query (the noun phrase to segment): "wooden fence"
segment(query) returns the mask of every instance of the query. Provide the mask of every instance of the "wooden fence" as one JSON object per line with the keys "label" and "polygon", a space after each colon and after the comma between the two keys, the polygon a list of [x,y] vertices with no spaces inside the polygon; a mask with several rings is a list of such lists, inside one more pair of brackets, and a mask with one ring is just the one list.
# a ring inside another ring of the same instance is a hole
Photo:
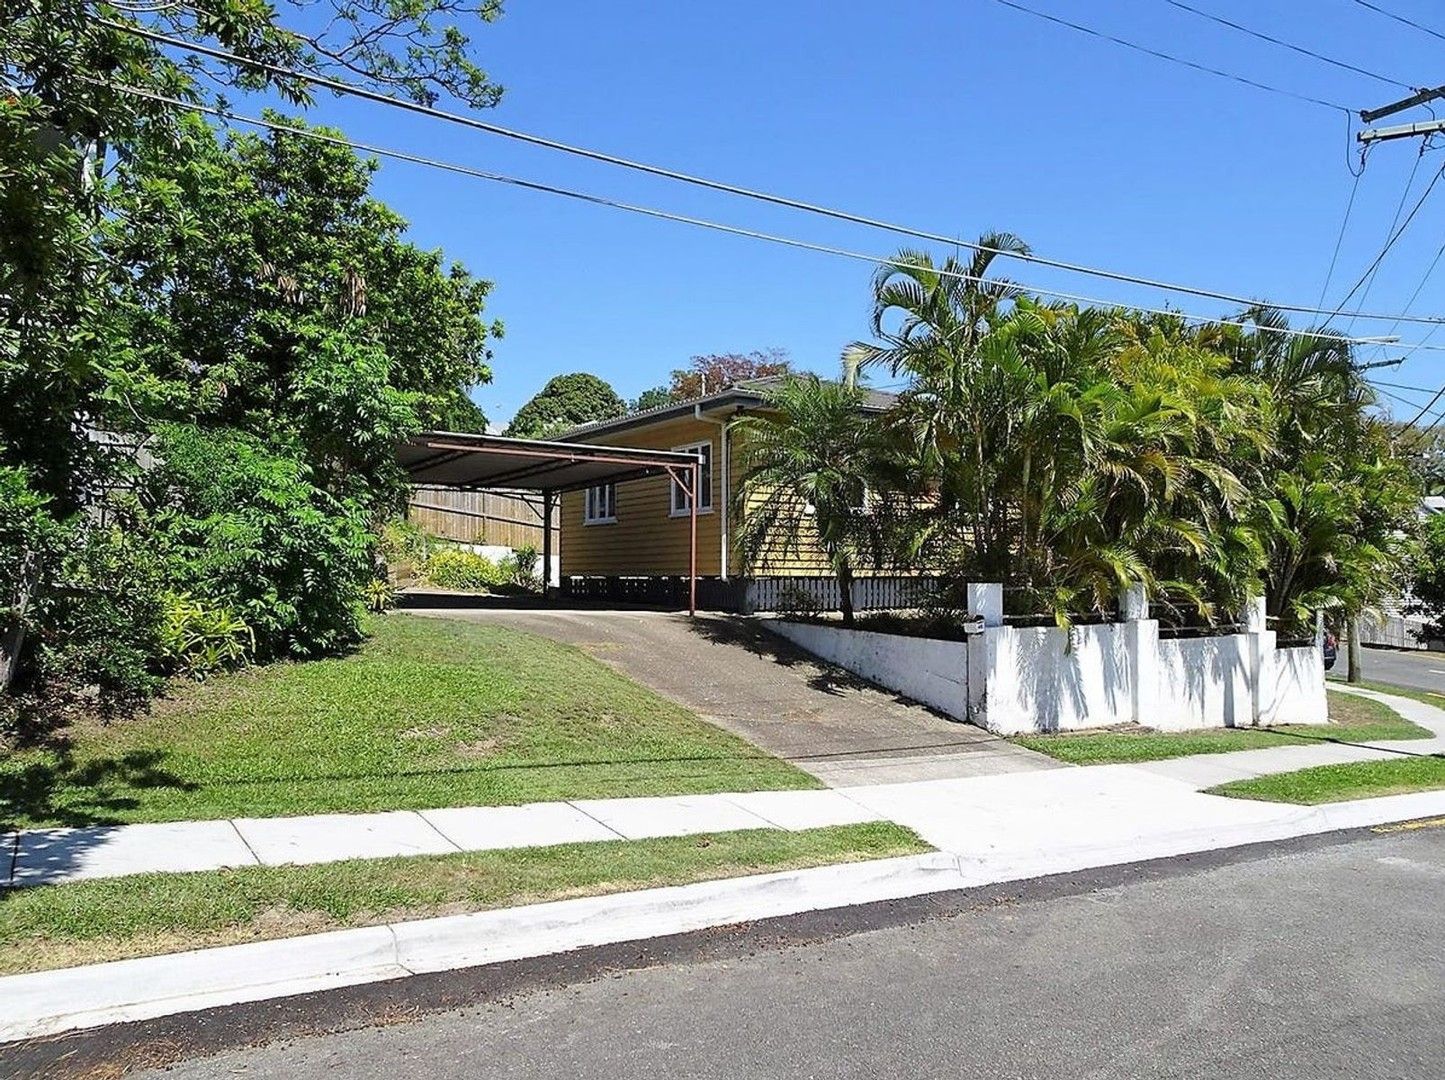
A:
{"label": "wooden fence", "polygon": [[[530,546],[541,552],[543,545],[541,494],[517,492],[469,491],[422,486],[412,488],[408,503],[408,519],[431,535],[466,543],[498,545],[514,548]],[[559,522],[558,508],[554,507],[552,524],[555,531]]]}

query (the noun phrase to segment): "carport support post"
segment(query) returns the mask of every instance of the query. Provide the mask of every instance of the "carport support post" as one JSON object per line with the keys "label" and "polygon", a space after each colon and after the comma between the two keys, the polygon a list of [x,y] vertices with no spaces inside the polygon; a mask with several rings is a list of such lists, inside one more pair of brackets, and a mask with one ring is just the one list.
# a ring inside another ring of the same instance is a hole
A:
{"label": "carport support post", "polygon": [[542,514],[543,536],[542,569],[542,579],[543,583],[542,596],[545,601],[550,596],[552,557],[552,535],[551,524],[554,495],[553,491],[544,489],[542,493]]}

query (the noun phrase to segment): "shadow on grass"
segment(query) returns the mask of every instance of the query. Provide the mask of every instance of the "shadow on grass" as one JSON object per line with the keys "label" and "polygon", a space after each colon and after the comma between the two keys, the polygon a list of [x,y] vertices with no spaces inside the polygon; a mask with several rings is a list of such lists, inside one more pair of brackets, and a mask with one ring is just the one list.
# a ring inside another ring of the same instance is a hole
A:
{"label": "shadow on grass", "polygon": [[130,791],[165,788],[180,791],[195,791],[199,786],[165,768],[166,751],[139,748],[114,757],[75,761],[68,746],[51,747],[48,753],[0,773],[0,830],[13,828],[16,820],[47,820],[71,827],[119,824],[118,812],[136,808],[138,801]]}

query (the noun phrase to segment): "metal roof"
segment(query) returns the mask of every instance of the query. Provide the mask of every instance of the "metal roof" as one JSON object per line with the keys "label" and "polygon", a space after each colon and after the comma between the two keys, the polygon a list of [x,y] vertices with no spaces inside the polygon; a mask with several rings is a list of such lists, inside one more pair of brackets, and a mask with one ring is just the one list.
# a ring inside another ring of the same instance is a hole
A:
{"label": "metal roof", "polygon": [[679,468],[690,469],[700,460],[695,453],[512,438],[502,436],[432,431],[415,434],[398,445],[397,456],[411,483],[470,489],[503,488],[539,491],[566,491],[641,478]]}
{"label": "metal roof", "polygon": [[[670,403],[640,412],[581,425],[562,434],[559,438],[565,441],[624,430],[693,414],[696,408],[705,412],[728,408],[766,408],[769,403],[768,390],[789,376],[779,375],[744,381],[716,392],[695,398]],[[870,412],[884,412],[896,402],[898,395],[864,387],[861,408]]]}

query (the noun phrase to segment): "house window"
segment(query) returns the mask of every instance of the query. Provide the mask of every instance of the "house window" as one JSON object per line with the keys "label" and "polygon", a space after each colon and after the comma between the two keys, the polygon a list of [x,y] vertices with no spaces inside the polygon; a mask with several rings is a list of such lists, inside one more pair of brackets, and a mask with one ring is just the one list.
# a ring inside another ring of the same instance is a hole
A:
{"label": "house window", "polygon": [[[682,452],[696,452],[701,454],[702,462],[699,475],[700,498],[698,504],[698,513],[710,512],[712,508],[712,442],[707,441],[672,448]],[[686,515],[690,509],[690,501],[686,490],[674,479],[670,484],[671,490],[670,510],[673,516]]]}
{"label": "house window", "polygon": [[584,524],[614,523],[616,519],[616,493],[614,484],[609,483],[590,487],[586,491],[584,514]]}

